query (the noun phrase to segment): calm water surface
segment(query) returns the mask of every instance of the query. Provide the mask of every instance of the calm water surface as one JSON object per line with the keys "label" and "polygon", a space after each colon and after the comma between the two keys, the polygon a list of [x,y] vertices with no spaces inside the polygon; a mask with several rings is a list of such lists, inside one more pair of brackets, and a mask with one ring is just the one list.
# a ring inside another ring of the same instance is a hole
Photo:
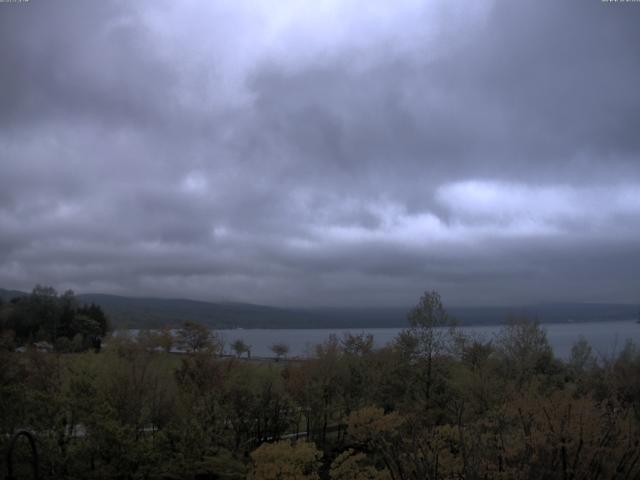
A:
{"label": "calm water surface", "polygon": [[[377,346],[382,346],[393,340],[402,329],[398,328],[373,328],[369,329],[251,329],[218,330],[230,351],[229,344],[239,338],[252,346],[252,356],[273,356],[269,347],[276,343],[286,343],[290,349],[289,356],[307,356],[313,352],[313,346],[323,342],[332,334],[340,336],[347,332],[356,334],[364,332],[373,335]],[[591,345],[595,353],[604,356],[610,356],[620,351],[628,339],[640,344],[640,325],[633,320],[627,321],[550,324],[542,324],[557,357],[568,358],[573,343],[583,336]],[[493,338],[500,329],[500,325],[487,325],[485,326],[462,327],[465,332],[489,340]]]}

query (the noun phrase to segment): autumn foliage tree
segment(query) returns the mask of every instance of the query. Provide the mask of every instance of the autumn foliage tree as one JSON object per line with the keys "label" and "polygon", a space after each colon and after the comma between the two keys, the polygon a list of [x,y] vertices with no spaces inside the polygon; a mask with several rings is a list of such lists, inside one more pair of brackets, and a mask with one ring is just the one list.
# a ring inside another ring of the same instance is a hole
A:
{"label": "autumn foliage tree", "polygon": [[281,441],[274,443],[265,443],[251,454],[253,466],[248,478],[252,480],[320,480],[318,470],[321,464],[322,453],[317,449],[313,443]]}
{"label": "autumn foliage tree", "polygon": [[222,348],[222,343],[218,335],[207,326],[191,321],[185,321],[177,332],[176,342],[178,346],[188,352],[209,351],[213,353],[219,353]]}

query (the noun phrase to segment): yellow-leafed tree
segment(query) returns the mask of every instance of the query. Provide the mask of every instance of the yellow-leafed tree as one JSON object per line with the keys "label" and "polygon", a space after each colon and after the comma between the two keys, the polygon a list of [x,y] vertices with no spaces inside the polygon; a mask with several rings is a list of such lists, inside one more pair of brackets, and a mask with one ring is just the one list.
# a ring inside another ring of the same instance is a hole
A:
{"label": "yellow-leafed tree", "polygon": [[322,454],[313,443],[300,441],[293,443],[286,440],[274,443],[265,443],[251,453],[253,467],[248,479],[255,480],[315,480],[319,479],[318,471]]}

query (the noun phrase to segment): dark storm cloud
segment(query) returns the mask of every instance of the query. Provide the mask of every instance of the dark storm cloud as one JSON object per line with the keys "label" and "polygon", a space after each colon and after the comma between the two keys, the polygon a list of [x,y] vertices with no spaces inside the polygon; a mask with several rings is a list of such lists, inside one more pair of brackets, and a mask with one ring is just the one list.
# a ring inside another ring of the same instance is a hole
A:
{"label": "dark storm cloud", "polygon": [[38,282],[80,290],[232,299],[279,304],[412,304],[423,289],[439,289],[450,303],[514,303],[549,300],[637,301],[640,223],[640,94],[637,87],[640,7],[632,3],[572,2],[478,3],[471,12],[446,3],[400,2],[392,8],[384,2],[328,2],[306,7],[265,2],[93,2],[33,0],[26,4],[0,4],[0,286],[25,289]]}

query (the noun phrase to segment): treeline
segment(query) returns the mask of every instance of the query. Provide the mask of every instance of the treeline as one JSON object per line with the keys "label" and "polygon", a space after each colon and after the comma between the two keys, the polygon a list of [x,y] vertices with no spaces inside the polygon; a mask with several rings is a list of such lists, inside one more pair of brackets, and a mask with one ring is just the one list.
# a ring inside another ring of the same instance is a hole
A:
{"label": "treeline", "polygon": [[22,346],[28,346],[42,341],[47,348],[63,352],[78,351],[99,347],[99,339],[105,336],[109,330],[109,321],[101,307],[92,303],[88,305],[80,304],[73,291],[68,290],[61,294],[51,287],[37,285],[29,295],[17,296],[4,303],[0,298],[0,342],[4,348],[9,350]]}
{"label": "treeline", "polygon": [[[314,357],[305,360],[257,361],[220,357],[220,343],[197,328],[184,329],[184,342],[191,340],[190,354],[170,355],[158,348],[159,334],[110,338],[102,354],[61,355],[2,352],[0,378],[0,441],[5,448],[12,433],[25,426],[37,434],[43,478],[248,479],[414,480],[459,479],[640,479],[640,353],[631,342],[614,358],[597,358],[584,340],[577,341],[567,362],[554,357],[543,329],[529,319],[510,319],[494,339],[468,337],[456,329],[435,292],[426,293],[409,316],[411,326],[386,347],[376,349],[370,334],[333,337],[316,347]],[[18,451],[18,464],[27,471],[27,453]]]}

